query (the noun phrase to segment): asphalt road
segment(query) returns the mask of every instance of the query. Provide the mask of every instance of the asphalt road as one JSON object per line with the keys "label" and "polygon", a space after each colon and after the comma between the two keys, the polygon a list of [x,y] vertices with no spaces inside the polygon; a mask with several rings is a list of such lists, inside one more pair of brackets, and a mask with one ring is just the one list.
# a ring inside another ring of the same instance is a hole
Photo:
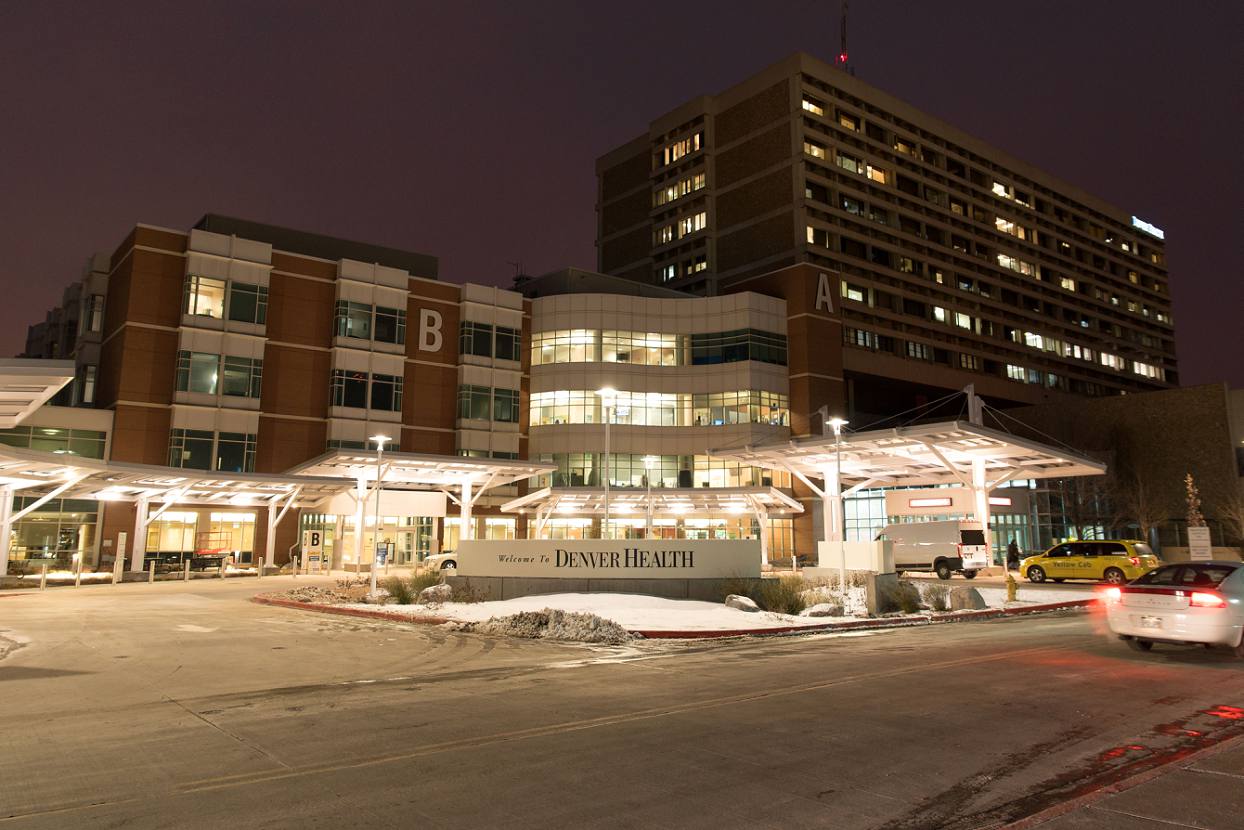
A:
{"label": "asphalt road", "polygon": [[[695,828],[700,827],[966,828],[990,826],[1038,812],[1111,779],[1244,732],[1233,707],[1244,707],[1244,666],[1223,652],[1159,646],[1150,655],[1135,654],[1107,635],[1096,616],[1080,613],[880,632],[602,648],[501,640],[422,627],[330,617],[249,603],[257,584],[241,580],[69,589],[0,598],[0,709],[0,825],[18,828],[171,827]],[[1228,827],[1244,813],[1244,776],[1215,773],[1203,786],[1219,812],[1187,825],[1144,803],[1102,824],[1062,823],[1066,827]],[[265,579],[265,590],[288,582]]]}

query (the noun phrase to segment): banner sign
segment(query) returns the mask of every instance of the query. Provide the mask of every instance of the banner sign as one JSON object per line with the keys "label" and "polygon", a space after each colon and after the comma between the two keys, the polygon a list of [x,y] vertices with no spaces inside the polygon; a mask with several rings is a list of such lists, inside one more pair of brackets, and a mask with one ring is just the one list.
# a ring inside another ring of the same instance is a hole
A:
{"label": "banner sign", "polygon": [[457,575],[488,577],[523,577],[593,579],[652,579],[759,578],[761,562],[760,542],[756,540],[470,540],[461,542],[456,551]]}

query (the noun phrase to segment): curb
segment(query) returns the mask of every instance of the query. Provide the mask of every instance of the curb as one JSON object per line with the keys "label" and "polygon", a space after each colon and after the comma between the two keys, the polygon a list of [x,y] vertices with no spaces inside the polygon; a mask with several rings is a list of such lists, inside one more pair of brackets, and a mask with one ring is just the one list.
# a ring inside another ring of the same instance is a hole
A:
{"label": "curb", "polygon": [[251,601],[259,604],[347,616],[420,624],[441,624],[453,621],[448,618],[430,616],[424,617],[413,617],[392,612],[374,611],[376,612],[315,603],[307,603],[270,597],[262,595],[252,596]]}
{"label": "curb", "polygon": [[648,639],[702,639],[821,632],[895,628],[994,619],[1076,608],[1085,608],[1097,603],[1096,598],[1005,609],[988,609],[964,612],[858,620],[802,626],[789,626],[773,628],[728,630],[724,631],[706,630],[659,630],[655,631],[635,630],[631,631]]}
{"label": "curb", "polygon": [[1237,745],[1244,746],[1244,736],[1238,734],[1214,740],[1206,746],[1188,751],[1174,753],[1169,757],[1140,770],[1132,775],[1115,781],[1108,781],[1090,792],[1006,824],[991,826],[998,830],[1028,830],[1066,814],[1085,808],[1105,798],[1134,788],[1169,772],[1171,767],[1177,764],[1189,764],[1231,749]]}
{"label": "curb", "polygon": [[[633,629],[628,632],[648,639],[704,639],[842,631],[912,627],[926,625],[975,621],[1086,607],[1096,603],[1096,598],[1007,609],[988,609],[928,616],[922,615],[836,622],[803,626],[786,626],[774,628],[722,630],[651,630]],[[448,617],[427,616],[417,617],[391,612],[362,610],[318,603],[308,603],[257,595],[250,599],[255,603],[292,609],[415,624],[430,624],[437,625],[455,621]]]}

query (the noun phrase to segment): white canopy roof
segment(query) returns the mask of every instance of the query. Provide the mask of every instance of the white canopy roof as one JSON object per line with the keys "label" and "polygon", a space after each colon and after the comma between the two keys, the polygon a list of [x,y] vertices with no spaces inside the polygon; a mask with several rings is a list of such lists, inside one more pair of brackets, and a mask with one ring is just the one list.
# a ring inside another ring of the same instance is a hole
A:
{"label": "white canopy roof", "polygon": [[[734,488],[654,488],[650,495],[646,489],[609,489],[609,511],[612,518],[646,515],[650,498],[654,515],[668,516],[713,513],[740,513],[760,510],[771,515],[786,515],[803,512],[803,506],[799,502],[777,489],[770,487],[738,487]],[[527,513],[547,512],[571,515],[604,515],[604,488],[567,487],[563,488],[544,488],[501,505],[502,512]]]}
{"label": "white canopy roof", "polygon": [[[557,466],[526,461],[395,452],[385,452],[383,456],[384,484],[385,488],[404,487],[430,489],[455,488],[467,481],[479,489],[510,484],[535,476],[555,472]],[[362,450],[333,450],[288,470],[289,475],[305,475],[374,481],[376,477],[376,453]]]}
{"label": "white canopy roof", "polygon": [[146,498],[154,501],[172,499],[181,504],[259,505],[276,499],[285,500],[295,493],[294,506],[309,507],[352,486],[354,482],[340,478],[204,471],[84,458],[76,455],[52,453],[0,445],[0,484],[10,485],[16,490],[58,490],[57,497],[130,501]]}
{"label": "white canopy roof", "polygon": [[841,481],[843,487],[923,486],[964,483],[975,459],[983,459],[987,477],[994,481],[1098,475],[1105,473],[1105,465],[1062,448],[1046,445],[962,420],[842,434],[840,449],[834,435],[795,439],[786,442],[732,449],[726,448],[710,450],[710,455],[762,467],[787,470],[799,476],[820,478],[835,465],[839,448],[841,455]]}
{"label": "white canopy roof", "polygon": [[70,360],[15,359],[0,359],[0,428],[12,428],[30,415],[73,379],[75,374],[75,363]]}

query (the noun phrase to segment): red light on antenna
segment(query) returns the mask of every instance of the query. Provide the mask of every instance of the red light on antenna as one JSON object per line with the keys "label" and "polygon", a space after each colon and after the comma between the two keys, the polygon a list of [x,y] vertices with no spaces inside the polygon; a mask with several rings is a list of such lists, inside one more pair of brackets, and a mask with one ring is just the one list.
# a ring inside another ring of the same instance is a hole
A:
{"label": "red light on antenna", "polygon": [[838,54],[838,62],[841,64],[846,64],[848,59],[848,55],[845,51]]}

